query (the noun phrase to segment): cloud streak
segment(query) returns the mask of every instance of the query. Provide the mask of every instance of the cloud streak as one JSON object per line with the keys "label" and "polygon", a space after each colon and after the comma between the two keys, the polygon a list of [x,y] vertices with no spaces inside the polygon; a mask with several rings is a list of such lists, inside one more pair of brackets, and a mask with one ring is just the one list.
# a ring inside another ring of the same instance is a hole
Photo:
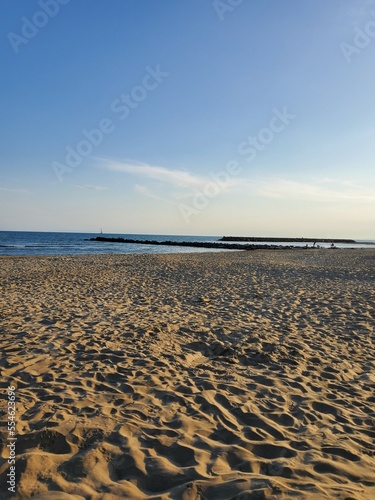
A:
{"label": "cloud streak", "polygon": [[[142,196],[169,204],[176,205],[183,200],[195,198],[198,193],[202,193],[211,186],[217,185],[217,172],[212,172],[208,175],[197,175],[185,170],[177,169],[169,169],[165,167],[151,165],[128,160],[124,162],[114,161],[102,158],[96,158],[99,162],[98,167],[108,171],[117,172],[132,175],[143,181],[135,184],[134,189],[136,193]],[[234,187],[239,181],[226,174],[226,180],[221,179],[219,191],[222,192]]]}
{"label": "cloud streak", "polygon": [[[261,179],[237,178],[232,177],[220,192],[235,186],[237,193],[253,194],[258,197],[291,201],[296,200],[320,203],[375,203],[375,198],[374,190],[348,181],[342,181],[328,177],[305,182],[300,182],[279,178]],[[136,183],[134,188],[137,193],[143,196],[160,201],[171,203],[194,197],[197,190],[203,190],[214,180],[208,175],[203,176],[191,173],[185,170],[173,169],[131,161],[121,162],[104,159],[100,159],[99,167],[109,171],[133,175],[144,180],[153,181],[147,185],[143,183]]]}
{"label": "cloud streak", "polygon": [[86,190],[100,191],[104,191],[108,190],[108,188],[101,186],[91,185],[87,184],[83,185],[74,184],[73,186],[76,188]]}
{"label": "cloud streak", "polygon": [[31,192],[29,190],[21,188],[14,188],[0,187],[0,191],[3,192],[7,192],[17,194],[31,194]]}
{"label": "cloud streak", "polygon": [[166,198],[160,196],[156,194],[146,186],[137,184],[135,186],[135,191],[143,196],[159,201],[165,202],[170,204],[174,203],[170,200]]}
{"label": "cloud streak", "polygon": [[[350,182],[340,182],[336,188],[328,188],[318,183],[304,183],[281,179],[248,181],[247,186],[256,194],[262,197],[278,199],[311,201],[318,202],[360,202],[371,203],[375,202],[375,195],[367,191],[364,187],[351,184]],[[322,183],[327,185],[327,180],[323,180]],[[329,183],[334,183],[330,179]]]}
{"label": "cloud streak", "polygon": [[192,174],[184,170],[170,169],[163,167],[146,164],[140,164],[123,162],[115,162],[106,160],[100,164],[100,167],[109,171],[126,173],[157,181],[181,188],[201,187],[207,181],[204,177]]}

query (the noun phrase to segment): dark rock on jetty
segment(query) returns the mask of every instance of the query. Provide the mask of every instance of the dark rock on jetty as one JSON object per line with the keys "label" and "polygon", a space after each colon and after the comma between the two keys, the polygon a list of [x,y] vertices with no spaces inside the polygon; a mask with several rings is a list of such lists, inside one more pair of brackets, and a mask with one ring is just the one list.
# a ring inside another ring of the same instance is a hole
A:
{"label": "dark rock on jetty", "polygon": [[321,243],[339,243],[356,244],[357,242],[351,239],[333,239],[311,238],[290,238],[268,237],[241,237],[225,236],[221,238],[220,237],[219,241],[234,241],[242,242],[240,241],[249,242],[286,242]]}
{"label": "dark rock on jetty", "polygon": [[144,244],[149,245],[155,245],[178,246],[190,247],[211,248],[216,249],[239,250],[275,249],[287,249],[296,248],[301,249],[301,247],[274,245],[262,245],[231,243],[227,244],[218,242],[189,242],[183,241],[179,242],[175,241],[170,241],[142,240],[122,238],[121,237],[113,238],[99,236],[97,237],[88,239],[88,241],[108,242],[119,243]]}

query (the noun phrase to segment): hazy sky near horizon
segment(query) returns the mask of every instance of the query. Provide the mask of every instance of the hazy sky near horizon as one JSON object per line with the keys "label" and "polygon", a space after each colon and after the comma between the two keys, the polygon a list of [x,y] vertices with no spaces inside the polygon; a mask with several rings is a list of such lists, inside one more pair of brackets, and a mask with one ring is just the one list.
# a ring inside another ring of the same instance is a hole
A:
{"label": "hazy sky near horizon", "polygon": [[0,142],[0,230],[73,231],[172,234],[351,237],[375,239],[375,68],[375,0],[359,0],[147,0],[2,0],[0,5],[1,105],[3,127]]}

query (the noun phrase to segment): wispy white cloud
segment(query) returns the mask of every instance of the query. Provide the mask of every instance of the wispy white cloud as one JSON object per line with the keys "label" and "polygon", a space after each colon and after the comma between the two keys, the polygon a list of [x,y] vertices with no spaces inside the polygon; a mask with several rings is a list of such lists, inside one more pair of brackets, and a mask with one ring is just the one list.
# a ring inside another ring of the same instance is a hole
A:
{"label": "wispy white cloud", "polygon": [[173,204],[174,203],[170,200],[159,195],[155,193],[150,189],[147,186],[136,184],[134,189],[137,193],[149,198],[164,202],[171,204]]}
{"label": "wispy white cloud", "polygon": [[320,183],[316,182],[308,183],[297,182],[283,179],[272,179],[270,180],[261,180],[247,181],[245,186],[256,194],[262,197],[292,200],[300,200],[320,202],[362,202],[371,203],[375,202],[375,196],[374,191],[369,191],[369,189],[352,183],[347,181],[341,182],[335,182],[334,187],[327,188],[327,184],[334,184],[333,180],[323,179]]}
{"label": "wispy white cloud", "polygon": [[5,192],[13,193],[18,194],[31,194],[31,192],[29,190],[21,188],[14,188],[0,187],[0,191]]}
{"label": "wispy white cloud", "polygon": [[204,177],[196,175],[184,170],[170,169],[163,167],[146,164],[138,164],[135,162],[116,162],[108,160],[100,162],[100,167],[115,172],[122,172],[158,181],[172,185],[176,187],[198,187],[203,185],[207,181]]}
{"label": "wispy white cloud", "polygon": [[[197,191],[202,193],[218,182],[214,173],[207,175],[198,175],[185,170],[177,169],[169,169],[165,167],[151,165],[134,161],[128,160],[124,162],[115,161],[102,158],[97,158],[99,168],[114,172],[118,172],[131,175],[143,181],[144,182],[135,184],[134,188],[137,193],[146,197],[174,205],[184,199],[195,198]],[[223,192],[232,188],[240,181],[226,174],[223,174],[227,178],[226,182],[222,177],[219,181],[220,185],[219,191]]]}
{"label": "wispy white cloud", "polygon": [[[289,200],[297,200],[334,203],[339,202],[375,203],[375,190],[347,180],[338,180],[329,176],[321,178],[314,178],[310,181],[301,182],[278,178],[260,179],[253,179],[237,177],[231,177],[225,185],[220,185],[220,193],[230,189],[236,188],[237,192],[253,193],[259,197]],[[175,203],[185,199],[194,198],[197,190],[204,192],[208,185],[214,182],[214,175],[197,175],[184,170],[170,169],[129,160],[122,162],[99,158],[99,167],[111,171],[134,175],[149,181],[148,185],[137,183],[134,190],[139,194],[160,201],[171,203]]]}
{"label": "wispy white cloud", "polygon": [[87,190],[102,191],[108,190],[108,188],[107,187],[92,185],[87,184],[83,185],[74,184],[73,186],[76,188],[81,189]]}

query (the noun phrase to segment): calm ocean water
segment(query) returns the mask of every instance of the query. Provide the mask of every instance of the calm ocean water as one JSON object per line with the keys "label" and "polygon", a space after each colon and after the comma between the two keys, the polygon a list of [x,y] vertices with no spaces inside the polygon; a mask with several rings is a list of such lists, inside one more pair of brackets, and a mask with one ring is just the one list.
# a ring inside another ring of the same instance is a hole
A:
{"label": "calm ocean water", "polygon": [[[4,256],[43,255],[100,254],[157,253],[173,253],[225,251],[220,249],[209,249],[189,247],[159,246],[137,244],[113,243],[86,241],[89,238],[99,236],[99,233],[73,233],[51,232],[36,232],[0,231],[0,255]],[[102,236],[111,237],[116,237],[131,238],[141,240],[152,240],[163,241],[167,240],[178,241],[191,241],[210,242],[217,241],[221,236],[191,236],[157,235],[111,234],[106,233]],[[337,246],[343,248],[354,246],[342,244]],[[369,247],[369,245],[362,245],[360,244],[355,247]],[[329,244],[319,244],[323,247],[329,247]],[[294,245],[305,246],[305,244],[292,243]],[[371,246],[375,249],[375,240]],[[285,242],[284,245],[290,245],[290,243]],[[276,243],[281,245],[284,243]]]}
{"label": "calm ocean water", "polygon": [[[172,253],[212,251],[211,249],[182,247],[158,246],[137,244],[115,243],[85,241],[90,238],[100,236],[98,233],[73,233],[51,232],[13,232],[0,231],[0,255],[7,256],[15,255],[19,256],[26,255],[56,255],[89,254],[117,254],[140,253]],[[157,235],[113,234],[106,233],[102,236],[109,237],[116,237],[131,238],[139,240],[152,240],[163,241],[167,240],[180,241],[217,241],[219,237],[185,236]]]}

